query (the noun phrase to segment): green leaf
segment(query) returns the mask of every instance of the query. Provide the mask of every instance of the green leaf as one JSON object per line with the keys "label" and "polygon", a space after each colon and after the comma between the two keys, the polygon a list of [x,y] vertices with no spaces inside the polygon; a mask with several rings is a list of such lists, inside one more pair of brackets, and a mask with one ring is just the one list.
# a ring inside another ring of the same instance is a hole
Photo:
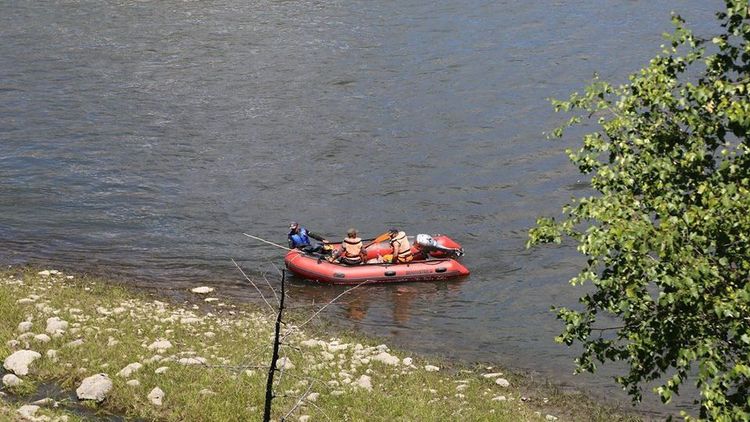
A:
{"label": "green leaf", "polygon": [[[701,418],[732,421],[750,419],[750,281],[750,93],[750,19],[747,0],[724,0],[725,8],[717,13],[719,33],[704,39],[693,34],[678,15],[673,16],[675,31],[667,36],[671,44],[639,71],[629,76],[629,83],[616,88],[596,77],[582,93],[573,93],[567,101],[552,101],[556,112],[574,112],[554,134],[563,137],[567,127],[583,124],[591,131],[583,135],[580,145],[565,152],[582,174],[589,174],[594,196],[574,198],[563,209],[563,220],[540,219],[530,231],[528,246],[561,242],[564,236],[577,243],[577,250],[586,257],[586,264],[571,282],[572,288],[589,283],[579,311],[556,309],[564,328],[557,341],[570,345],[580,343],[583,351],[577,361],[579,371],[596,371],[595,362],[621,361],[626,367],[616,379],[635,401],[640,400],[641,388],[660,378],[667,381],[653,391],[665,402],[670,401],[683,383],[693,383],[700,391]],[[611,342],[595,329],[599,317],[620,322]]]}

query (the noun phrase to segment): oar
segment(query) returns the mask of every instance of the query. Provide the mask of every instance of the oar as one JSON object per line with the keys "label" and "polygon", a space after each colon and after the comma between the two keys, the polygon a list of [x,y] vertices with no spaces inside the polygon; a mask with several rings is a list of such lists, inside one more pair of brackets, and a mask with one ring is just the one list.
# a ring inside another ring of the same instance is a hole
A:
{"label": "oar", "polygon": [[264,239],[245,233],[242,234],[246,236],[260,241],[271,245],[288,251],[293,249],[289,248],[273,242],[268,241]]}
{"label": "oar", "polygon": [[390,232],[385,232],[374,239],[374,240],[363,247],[363,250],[366,249],[374,244],[379,243],[386,240],[390,238]]}

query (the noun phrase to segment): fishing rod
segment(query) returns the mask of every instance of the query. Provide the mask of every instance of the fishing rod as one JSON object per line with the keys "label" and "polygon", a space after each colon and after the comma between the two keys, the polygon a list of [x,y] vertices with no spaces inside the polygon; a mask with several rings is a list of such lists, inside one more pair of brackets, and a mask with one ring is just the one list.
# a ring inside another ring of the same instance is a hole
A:
{"label": "fishing rod", "polygon": [[246,233],[241,233],[246,236],[257,240],[271,245],[288,251],[293,250],[289,248],[281,245],[261,238],[256,236],[251,235]]}

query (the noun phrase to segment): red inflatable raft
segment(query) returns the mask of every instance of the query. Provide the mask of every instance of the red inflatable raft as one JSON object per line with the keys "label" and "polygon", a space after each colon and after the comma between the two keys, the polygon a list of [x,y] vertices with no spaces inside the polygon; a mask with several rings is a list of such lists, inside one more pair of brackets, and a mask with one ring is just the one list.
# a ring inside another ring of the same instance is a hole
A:
{"label": "red inflatable raft", "polygon": [[[304,279],[331,284],[348,284],[426,281],[442,280],[466,276],[470,274],[469,270],[451,256],[459,256],[463,254],[461,246],[445,235],[434,235],[434,247],[419,246],[410,236],[414,260],[408,263],[391,264],[381,263],[369,263],[353,266],[330,262],[315,255],[295,249],[288,252],[285,257],[285,265],[294,274]],[[388,241],[370,245],[366,250],[366,261],[376,260],[392,251]],[[339,249],[340,243],[330,243],[335,249]]]}

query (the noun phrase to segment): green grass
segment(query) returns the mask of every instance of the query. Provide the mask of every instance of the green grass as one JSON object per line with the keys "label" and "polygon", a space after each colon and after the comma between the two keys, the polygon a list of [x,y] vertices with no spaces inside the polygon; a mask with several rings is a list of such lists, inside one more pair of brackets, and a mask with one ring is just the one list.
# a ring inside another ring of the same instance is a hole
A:
{"label": "green grass", "polygon": [[[263,411],[267,370],[272,344],[273,315],[264,315],[250,305],[202,306],[201,310],[170,304],[163,298],[157,298],[98,279],[78,276],[70,280],[63,274],[44,276],[31,269],[9,269],[0,272],[0,320],[8,322],[0,325],[0,360],[19,349],[27,347],[44,355],[32,365],[30,375],[23,377],[24,385],[11,393],[28,397],[41,382],[53,382],[70,391],[75,390],[84,378],[99,373],[107,373],[115,385],[107,398],[102,404],[88,403],[84,404],[98,412],[148,420],[182,421],[259,420]],[[289,416],[290,421],[309,415],[310,420],[395,421],[467,420],[476,421],[543,421],[548,413],[564,420],[625,420],[629,418],[590,403],[583,413],[575,413],[582,403],[578,396],[568,400],[561,394],[550,396],[546,403],[523,402],[518,387],[524,380],[508,376],[512,387],[502,388],[491,378],[483,377],[484,368],[452,368],[449,363],[422,357],[413,357],[413,367],[401,363],[407,352],[387,350],[387,354],[398,356],[399,364],[390,365],[371,359],[386,348],[377,349],[373,341],[339,332],[332,337],[330,328],[310,327],[293,331],[280,350],[295,366],[277,373],[273,417],[278,420],[292,410],[306,392],[315,393]],[[45,331],[47,318],[56,316],[70,323],[65,333],[45,344],[29,338],[12,347],[7,342],[19,339],[18,324],[28,318],[33,322],[32,333],[39,334]],[[162,405],[157,407],[146,398],[155,386],[166,393]],[[142,368],[127,378],[116,375],[123,367],[136,362],[143,364]],[[148,346],[158,339],[168,339],[173,347],[162,351],[149,350]],[[207,365],[182,365],[177,360],[193,356],[206,359]],[[286,329],[300,323],[306,315],[288,314]],[[353,385],[364,376],[371,377],[371,392]],[[442,368],[437,372],[428,372],[423,369],[428,363]],[[76,347],[65,346],[77,338],[84,342]],[[32,297],[34,303],[22,304],[17,300]],[[56,350],[56,360],[47,356],[47,350]],[[157,375],[155,369],[167,366],[166,372]],[[127,385],[127,380],[138,380],[138,386]],[[303,342],[320,338],[318,345]],[[505,396],[505,401],[491,400],[498,396]]]}

